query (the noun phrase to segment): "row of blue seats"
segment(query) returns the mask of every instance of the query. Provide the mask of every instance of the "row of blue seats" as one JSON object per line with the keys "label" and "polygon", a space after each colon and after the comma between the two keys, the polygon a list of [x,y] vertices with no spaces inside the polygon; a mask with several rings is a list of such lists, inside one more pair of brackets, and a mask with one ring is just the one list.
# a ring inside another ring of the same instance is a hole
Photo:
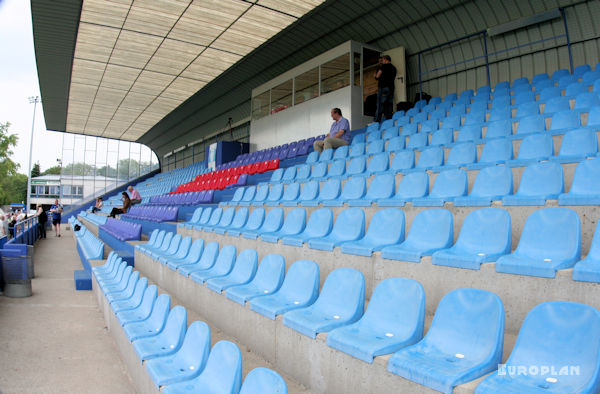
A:
{"label": "row of blue seats", "polygon": [[74,217],[70,217],[69,223],[74,230],[75,225],[80,226],[80,230],[74,232],[79,247],[86,260],[103,260],[104,250],[104,243],[92,233],[78,220]]}
{"label": "row of blue seats", "polygon": [[242,355],[237,345],[225,340],[217,342],[211,349],[211,331],[209,326],[201,321],[195,321],[187,328],[187,310],[181,306],[170,307],[170,296],[166,294],[157,295],[157,287],[153,285],[149,286],[146,278],[140,278],[139,272],[135,272],[114,253],[111,252],[105,265],[93,269],[98,284],[120,323],[124,332],[156,386],[164,393],[199,392],[237,393],[246,394],[287,393],[287,385],[280,375],[273,371],[265,368],[256,368],[247,375],[242,386]]}
{"label": "row of blue seats", "polygon": [[547,200],[558,200],[558,205],[593,205],[600,204],[600,157],[582,161],[577,165],[569,191],[565,193],[565,185],[562,165],[554,161],[534,163],[524,168],[517,191],[513,195],[513,171],[506,165],[490,165],[479,170],[469,194],[467,172],[462,169],[447,169],[438,174],[430,190],[429,174],[425,171],[407,172],[396,187],[396,175],[391,171],[377,174],[367,186],[367,177],[354,175],[342,185],[342,180],[338,178],[329,179],[321,186],[319,181],[312,180],[305,183],[295,182],[285,185],[281,183],[273,185],[253,186],[238,189],[230,201],[221,203],[220,206],[338,206],[370,206],[374,204],[381,206],[402,206],[410,202],[414,206],[442,206],[446,203],[452,203],[456,206],[489,206],[494,200],[506,205],[545,205]]}
{"label": "row of blue seats", "polygon": [[[318,265],[312,261],[302,260],[292,263],[284,277],[285,263],[281,255],[266,255],[258,266],[256,250],[247,249],[236,255],[235,245],[225,245],[217,257],[218,244],[213,242],[206,245],[199,263],[194,264],[184,260],[181,264],[163,253],[170,268],[218,293],[226,292],[226,297],[244,306],[248,300],[251,310],[273,319],[282,314],[283,324],[313,339],[319,333],[328,332],[326,344],[370,364],[375,356],[391,354],[387,367],[390,372],[442,392],[451,393],[454,387],[490,373],[479,385],[475,392],[498,392],[512,388],[516,392],[552,383],[553,392],[571,392],[575,386],[577,392],[595,392],[600,386],[600,313],[589,305],[559,301],[542,303],[530,311],[521,328],[517,342],[504,367],[549,365],[559,370],[566,364],[580,366],[580,374],[558,378],[543,376],[525,378],[515,373],[508,381],[498,368],[502,361],[505,315],[502,300],[493,293],[478,289],[456,289],[445,295],[439,304],[428,332],[424,336],[425,292],[421,284],[411,279],[391,278],[382,281],[375,289],[365,312],[365,282],[362,274],[353,268],[339,268],[329,273],[319,293],[320,274]],[[194,242],[199,250],[204,241],[199,239]],[[140,247],[140,252],[152,248],[150,244]]]}
{"label": "row of blue seats", "polygon": [[79,213],[79,215],[97,226],[100,226],[106,224],[107,220],[107,216],[104,216],[84,211],[83,211]]}
{"label": "row of blue seats", "polygon": [[[284,217],[283,208],[275,208],[266,214],[263,208],[254,209],[250,215],[247,208],[208,211],[209,215],[202,214],[197,222],[185,223],[181,227],[198,231],[213,232],[269,242],[301,247],[305,244],[312,249],[332,251],[339,246],[342,253],[366,256],[371,256],[373,252],[380,251],[383,259],[419,262],[423,256],[433,256],[433,264],[459,268],[480,269],[481,263],[496,262],[496,271],[501,272],[554,278],[557,270],[574,267],[573,279],[584,281],[598,281],[600,277],[600,230],[596,235],[586,259],[581,261],[581,229],[580,220],[576,212],[565,208],[547,208],[534,211],[527,220],[516,249],[512,254],[512,234],[511,219],[508,212],[499,208],[485,208],[476,210],[467,215],[457,241],[453,245],[454,235],[453,215],[447,209],[427,209],[417,214],[406,237],[405,218],[403,211],[395,208],[381,209],[374,214],[366,231],[364,210],[357,208],[352,208],[341,211],[334,222],[332,209],[323,208],[315,210],[307,220],[306,210],[302,208],[293,209]],[[179,242],[173,243],[173,235],[158,233],[154,243],[161,250],[176,254]],[[208,220],[203,224],[199,224],[202,219]]]}

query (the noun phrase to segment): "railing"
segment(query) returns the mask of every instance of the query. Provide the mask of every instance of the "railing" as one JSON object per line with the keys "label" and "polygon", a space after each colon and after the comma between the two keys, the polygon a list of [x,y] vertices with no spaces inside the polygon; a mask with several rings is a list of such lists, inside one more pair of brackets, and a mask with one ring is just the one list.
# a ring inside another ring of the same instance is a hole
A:
{"label": "railing", "polygon": [[16,243],[24,243],[23,240],[25,234],[29,231],[34,228],[34,226],[38,225],[38,216],[32,216],[16,223],[14,226],[8,226],[9,232],[12,236],[11,242]]}

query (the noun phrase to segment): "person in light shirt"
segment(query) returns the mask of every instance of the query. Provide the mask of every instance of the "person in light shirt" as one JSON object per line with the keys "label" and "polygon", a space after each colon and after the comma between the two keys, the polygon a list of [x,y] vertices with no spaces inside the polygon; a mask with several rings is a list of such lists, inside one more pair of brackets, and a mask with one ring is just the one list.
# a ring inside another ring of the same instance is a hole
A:
{"label": "person in light shirt", "polygon": [[331,149],[335,149],[341,146],[348,145],[350,140],[349,130],[350,128],[349,121],[343,117],[341,109],[337,108],[333,108],[331,111],[331,116],[334,121],[332,125],[328,136],[323,140],[318,140],[313,143],[314,150],[320,153],[324,150]]}
{"label": "person in light shirt", "polygon": [[131,186],[128,187],[129,197],[131,201],[131,205],[133,205],[141,203],[141,197],[138,191]]}

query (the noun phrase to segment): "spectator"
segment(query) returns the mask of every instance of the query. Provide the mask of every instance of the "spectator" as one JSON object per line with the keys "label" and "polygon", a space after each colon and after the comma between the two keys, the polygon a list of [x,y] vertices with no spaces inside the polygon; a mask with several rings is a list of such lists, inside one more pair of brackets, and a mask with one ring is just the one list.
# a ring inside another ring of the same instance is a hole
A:
{"label": "spectator", "polygon": [[92,209],[92,213],[96,213],[96,212],[101,210],[103,207],[103,201],[102,197],[98,197],[96,200],[95,206]]}
{"label": "spectator", "polygon": [[325,149],[334,149],[341,146],[348,145],[350,139],[349,132],[350,126],[348,120],[342,116],[342,111],[338,108],[333,108],[331,111],[331,116],[334,121],[332,125],[328,136],[323,140],[318,140],[313,143],[314,150],[320,153]]}
{"label": "spectator", "polygon": [[131,201],[131,205],[133,205],[141,203],[141,197],[138,191],[131,186],[129,186],[128,189],[129,193],[129,197]]}
{"label": "spectator", "polygon": [[378,82],[377,103],[376,115],[374,120],[379,123],[383,118],[391,120],[393,111],[394,91],[394,83],[397,71],[395,67],[391,63],[391,58],[388,54],[381,57],[382,63],[378,68],[375,78]]}
{"label": "spectator", "polygon": [[17,221],[19,222],[25,220],[27,217],[25,213],[23,211],[19,210],[17,212]]}
{"label": "spectator", "polygon": [[109,216],[113,218],[118,214],[122,214],[127,213],[132,204],[129,196],[126,192],[122,192],[122,198],[123,204],[121,207],[117,208],[113,208]]}
{"label": "spectator", "polygon": [[39,237],[39,238],[43,238],[46,239],[46,226],[48,219],[47,215],[43,208],[41,204],[38,204],[37,207],[36,215],[38,219]]}
{"label": "spectator", "polygon": [[6,218],[4,215],[0,215],[0,237],[3,237],[7,235],[7,230],[6,232],[5,226],[7,223]]}
{"label": "spectator", "polygon": [[52,224],[54,225],[55,229],[55,236],[59,237],[61,236],[60,231],[60,227],[62,211],[63,211],[63,206],[60,204],[58,199],[56,199],[54,204],[51,206],[50,211],[52,215]]}
{"label": "spectator", "polygon": [[15,228],[17,221],[17,215],[14,213],[13,213],[8,224],[8,229],[10,237],[10,238],[14,238],[15,234]]}

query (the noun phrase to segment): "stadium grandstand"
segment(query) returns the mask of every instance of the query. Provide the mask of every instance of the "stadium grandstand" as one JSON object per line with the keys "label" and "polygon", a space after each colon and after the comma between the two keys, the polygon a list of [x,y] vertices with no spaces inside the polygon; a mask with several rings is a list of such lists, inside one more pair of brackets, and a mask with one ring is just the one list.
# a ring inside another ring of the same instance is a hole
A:
{"label": "stadium grandstand", "polygon": [[[0,375],[1,392],[278,393],[600,393],[600,39],[600,1],[390,0],[32,0],[33,36],[46,126],[73,141],[62,149],[70,163],[85,162],[95,168],[145,153],[147,166],[63,207],[64,236],[38,244],[36,219],[23,222],[1,252],[5,266],[36,250],[36,275],[32,280],[32,296],[7,308],[1,298],[0,338],[12,327],[17,354]],[[341,146],[327,150],[335,131],[338,114],[350,121]],[[396,70],[388,87],[374,77],[387,72],[389,60]],[[109,160],[110,146],[126,143],[128,153]],[[389,88],[393,113],[381,115]],[[49,305],[39,316],[27,305]],[[60,278],[60,285],[48,285],[47,277]]]}

